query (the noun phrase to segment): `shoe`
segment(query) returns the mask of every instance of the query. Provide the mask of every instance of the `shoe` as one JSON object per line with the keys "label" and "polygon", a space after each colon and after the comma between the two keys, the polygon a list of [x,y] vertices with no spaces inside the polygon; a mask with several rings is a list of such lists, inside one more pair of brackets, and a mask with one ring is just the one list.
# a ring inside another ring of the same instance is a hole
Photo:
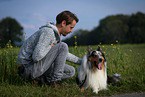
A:
{"label": "shoe", "polygon": [[19,76],[23,76],[22,75],[24,72],[24,66],[23,65],[18,67],[18,72]]}

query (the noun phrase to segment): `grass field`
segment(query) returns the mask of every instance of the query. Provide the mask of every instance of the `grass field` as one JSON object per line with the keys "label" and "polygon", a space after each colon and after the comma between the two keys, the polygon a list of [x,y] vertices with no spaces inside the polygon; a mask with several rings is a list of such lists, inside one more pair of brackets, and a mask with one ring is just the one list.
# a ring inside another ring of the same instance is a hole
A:
{"label": "grass field", "polygon": [[[145,92],[145,44],[137,44],[132,45],[128,44],[124,45],[116,45],[113,44],[109,45],[101,45],[103,51],[106,55],[107,61],[107,69],[108,75],[113,75],[111,74],[117,73],[122,75],[122,79],[120,82],[120,87],[115,87],[109,84],[108,85],[108,90],[99,91],[98,95],[97,96],[108,96],[116,94],[128,93],[137,92]],[[41,87],[36,85],[31,84],[29,81],[24,80],[17,75],[17,65],[16,60],[17,62],[17,56],[19,49],[20,48],[15,48],[9,47],[4,49],[0,49],[0,96],[15,97],[19,96],[26,97],[35,97],[45,97],[50,96],[69,97],[92,96],[96,96],[92,91],[90,88],[82,92],[80,90],[76,84],[75,81],[75,75],[74,77],[70,79],[64,80],[63,81],[61,89],[56,88],[52,88],[48,86],[45,85]],[[77,47],[69,47],[69,52],[70,52],[77,56],[81,58],[86,54],[87,50],[87,46],[79,46]],[[67,64],[74,66],[77,72],[78,65],[67,62]],[[92,50],[97,50],[97,46],[90,46],[94,49]]]}

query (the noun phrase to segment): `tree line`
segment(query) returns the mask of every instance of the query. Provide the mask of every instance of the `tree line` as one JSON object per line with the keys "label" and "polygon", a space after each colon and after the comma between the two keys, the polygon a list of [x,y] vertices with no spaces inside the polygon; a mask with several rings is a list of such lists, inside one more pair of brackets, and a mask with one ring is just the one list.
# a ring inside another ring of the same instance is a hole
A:
{"label": "tree line", "polygon": [[14,42],[21,42],[23,38],[23,27],[18,23],[16,19],[9,17],[7,17],[3,19],[0,21],[0,48],[2,48],[6,47],[6,44],[10,42],[11,42],[12,47],[13,46],[16,46],[16,43]]}
{"label": "tree line", "polygon": [[[125,15],[121,14],[117,15],[108,16],[105,18],[101,20],[100,19],[99,25],[92,30],[91,31],[79,29],[80,30],[75,31],[71,37],[62,41],[66,42],[69,46],[80,45],[95,45],[100,43],[105,44],[116,43],[116,40],[120,42],[119,43],[123,44],[128,43],[145,43],[145,14],[141,12],[137,12],[136,14],[129,15]],[[20,44],[23,39],[24,35],[23,28],[16,19],[9,17],[3,18],[5,19],[0,20],[0,46],[1,48],[5,47],[8,42],[11,42],[11,45],[14,46],[16,45],[16,42]]]}
{"label": "tree line", "polygon": [[[99,25],[100,26],[96,27],[92,30],[91,31],[79,29],[80,30],[75,31],[73,35],[69,38],[63,41],[65,42],[69,45],[71,46],[76,45],[76,41],[77,43],[77,45],[95,45],[100,43],[105,44],[116,43],[116,39],[119,43],[123,44],[128,43],[145,43],[145,14],[141,12],[137,12],[136,14],[129,15],[125,15],[121,14],[117,15],[108,16],[105,18],[101,20],[100,19]],[[75,40],[74,36],[77,37]]]}

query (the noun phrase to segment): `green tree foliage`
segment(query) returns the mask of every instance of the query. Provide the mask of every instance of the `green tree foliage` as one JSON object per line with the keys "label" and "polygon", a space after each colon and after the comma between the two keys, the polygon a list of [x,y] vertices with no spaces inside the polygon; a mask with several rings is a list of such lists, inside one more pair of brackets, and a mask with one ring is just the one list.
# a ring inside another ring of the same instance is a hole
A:
{"label": "green tree foliage", "polygon": [[[121,15],[108,16],[100,21],[99,26],[95,28],[91,31],[78,30],[77,32],[75,35],[77,35],[78,46],[79,45],[95,45],[100,43],[100,42],[104,44],[116,43],[116,39],[117,40],[121,43],[145,43],[145,14],[139,12],[135,14],[130,15],[132,16],[126,15],[119,14]],[[69,39],[65,40],[69,45],[73,45],[73,36]],[[77,34],[77,33],[81,33],[79,34]],[[71,42],[71,43],[69,42],[70,40]]]}
{"label": "green tree foliage", "polygon": [[96,31],[100,33],[100,36],[98,37],[100,42],[107,44],[109,43],[113,43],[117,40],[118,40],[122,43],[126,43],[127,42],[126,37],[126,33],[127,35],[128,29],[129,29],[127,24],[128,16],[120,15],[116,15],[118,16],[109,16],[106,18],[100,21],[100,23],[99,27],[95,30],[94,35]]}
{"label": "green tree foliage", "polygon": [[145,14],[144,14],[140,12],[136,13],[138,14],[133,14],[130,18],[128,23],[129,29],[128,36],[130,44],[131,43],[145,43]]}
{"label": "green tree foliage", "polygon": [[3,47],[1,48],[5,47],[5,46],[9,41],[10,39],[11,41],[11,43],[14,47],[15,44],[14,43],[15,41],[20,42],[22,41],[22,38],[21,38],[23,35],[23,28],[15,19],[8,17],[5,18],[0,21],[0,47]]}
{"label": "green tree foliage", "polygon": [[[80,29],[76,31],[75,31],[73,35],[72,36],[72,37],[68,38],[65,40],[64,40],[67,44],[71,46],[75,46],[76,45],[75,42],[77,42],[77,45],[83,45],[87,44],[83,42],[86,41],[88,41],[87,36],[89,32],[88,30],[84,30]],[[75,39],[74,37],[75,35],[76,37]],[[79,41],[79,42],[78,43],[78,41]]]}

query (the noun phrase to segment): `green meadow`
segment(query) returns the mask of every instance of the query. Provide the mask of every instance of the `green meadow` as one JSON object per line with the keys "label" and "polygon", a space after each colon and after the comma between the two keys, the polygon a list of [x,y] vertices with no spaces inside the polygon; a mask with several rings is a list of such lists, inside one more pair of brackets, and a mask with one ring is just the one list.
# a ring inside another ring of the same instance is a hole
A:
{"label": "green meadow", "polygon": [[[17,62],[16,64],[19,48],[14,48],[11,46],[7,46],[7,48],[1,49],[0,50],[0,96],[9,97],[20,97],[18,96],[25,97],[47,97],[52,96],[67,97],[94,96],[110,96],[115,94],[130,93],[139,92],[137,93],[144,92],[145,92],[145,44],[127,44],[123,45],[117,44],[104,45],[100,44],[101,47],[106,56],[107,62],[107,72],[111,77],[111,75],[116,73],[121,74],[122,78],[123,79],[119,82],[119,86],[113,86],[110,84],[106,85],[108,86],[108,90],[103,90],[96,94],[92,92],[92,89],[88,88],[82,92],[76,84],[75,81],[75,75],[73,78],[69,79],[65,79],[62,84],[61,89],[57,88],[53,88],[46,85],[41,86],[41,87],[35,84],[32,84],[31,81],[25,80],[18,76],[17,71]],[[77,46],[73,47],[69,47],[69,52],[70,52],[77,56],[81,58],[87,53],[87,46]],[[74,66],[77,72],[78,65],[68,62],[65,64],[68,64]],[[93,45],[91,46],[93,50],[97,50],[97,45]]]}

